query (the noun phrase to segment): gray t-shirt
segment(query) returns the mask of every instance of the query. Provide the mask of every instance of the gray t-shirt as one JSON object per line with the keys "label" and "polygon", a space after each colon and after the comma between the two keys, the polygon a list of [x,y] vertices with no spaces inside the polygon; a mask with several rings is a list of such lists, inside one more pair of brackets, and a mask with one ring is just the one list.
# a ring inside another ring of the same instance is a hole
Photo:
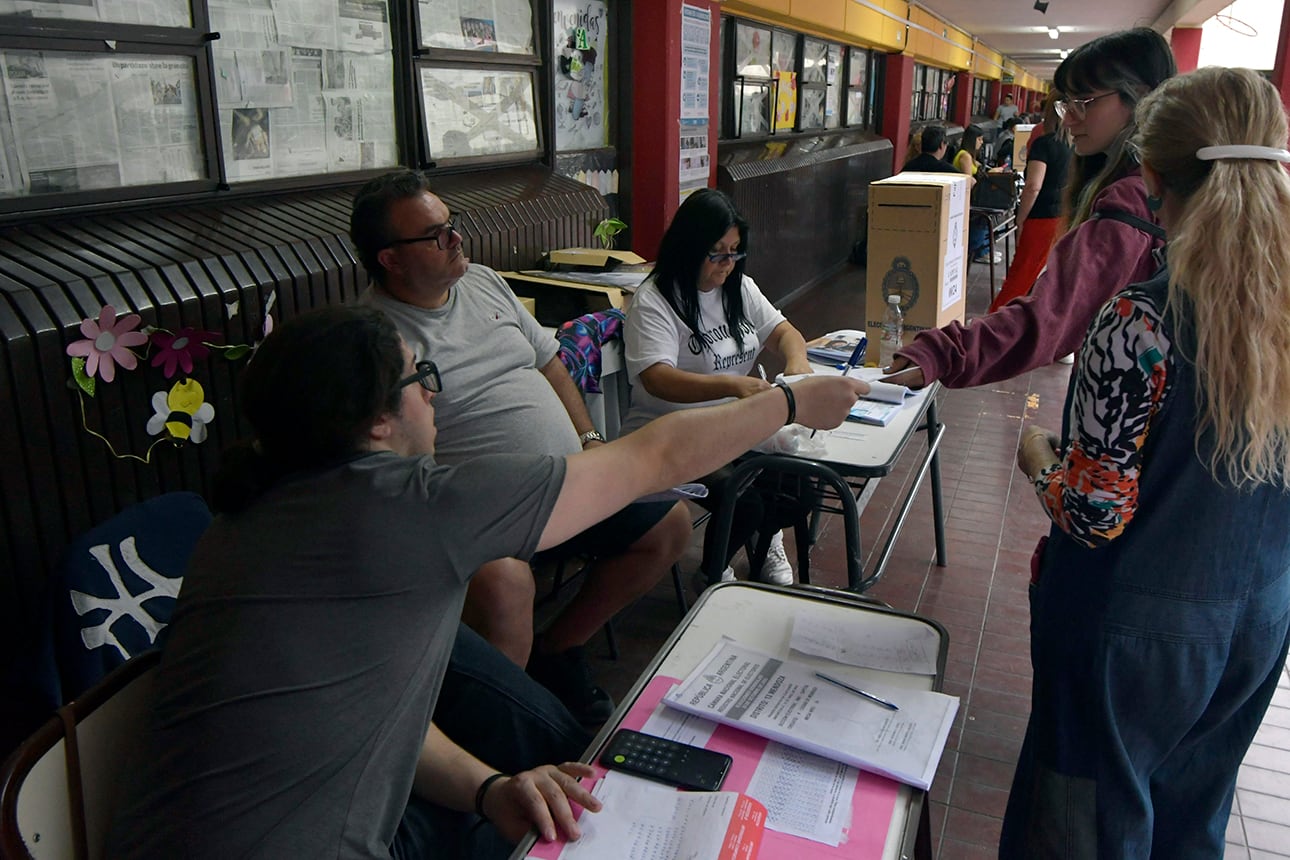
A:
{"label": "gray t-shirt", "polygon": [[581,451],[577,433],[563,404],[539,370],[557,354],[558,342],[521,306],[506,283],[489,268],[473,264],[452,288],[445,306],[430,310],[408,305],[368,289],[361,300],[382,310],[392,319],[417,358],[436,361],[445,389],[435,397],[436,461],[452,464],[486,453],[524,452],[563,456]]}
{"label": "gray t-shirt", "polygon": [[564,459],[514,455],[477,459],[458,467],[437,466],[429,459],[381,453],[283,482],[239,515],[218,517],[198,544],[173,616],[158,678],[158,699],[142,751],[119,784],[125,796],[115,819],[108,858],[385,858],[410,794],[415,765],[446,669],[469,576],[484,562],[497,557],[532,555],[564,480]]}

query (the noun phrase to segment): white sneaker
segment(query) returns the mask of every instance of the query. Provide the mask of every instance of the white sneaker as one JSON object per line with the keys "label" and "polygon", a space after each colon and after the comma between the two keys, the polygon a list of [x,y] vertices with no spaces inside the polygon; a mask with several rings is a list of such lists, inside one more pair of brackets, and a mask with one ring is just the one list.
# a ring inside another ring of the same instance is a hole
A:
{"label": "white sneaker", "polygon": [[1072,353],[1059,357],[1056,362],[1066,365],[1073,365],[1075,357],[1073,353]]}
{"label": "white sneaker", "polygon": [[[701,568],[693,574],[692,585],[697,594],[702,594],[707,588],[709,584]],[[720,583],[735,581],[736,577],[733,567],[728,566],[725,570],[722,571]]]}
{"label": "white sneaker", "polygon": [[794,581],[794,573],[786,554],[782,530],[776,533],[771,540],[765,561],[760,574],[760,579],[764,582],[777,585],[791,585]]}

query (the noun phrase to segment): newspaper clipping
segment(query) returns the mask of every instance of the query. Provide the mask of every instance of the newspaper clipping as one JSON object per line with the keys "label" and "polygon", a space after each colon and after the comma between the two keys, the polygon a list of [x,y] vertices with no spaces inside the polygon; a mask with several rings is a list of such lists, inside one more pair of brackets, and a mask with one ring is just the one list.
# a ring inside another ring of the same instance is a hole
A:
{"label": "newspaper clipping", "polygon": [[109,55],[20,51],[0,53],[9,133],[13,134],[11,148],[6,141],[6,163],[3,170],[3,193],[50,193],[202,179],[205,175],[196,101],[194,64],[192,58],[151,55]]}
{"label": "newspaper clipping", "polygon": [[418,0],[422,45],[426,47],[534,55],[533,12],[529,0]]}
{"label": "newspaper clipping", "polygon": [[431,155],[434,159],[445,159],[535,151],[539,145],[538,141],[532,76],[531,72],[456,68],[422,68],[421,79],[427,138]]}
{"label": "newspaper clipping", "polygon": [[397,161],[388,3],[384,0],[332,0],[326,4],[310,0],[210,0],[212,24],[224,37],[213,45],[220,126],[227,174],[232,182],[393,166]]}

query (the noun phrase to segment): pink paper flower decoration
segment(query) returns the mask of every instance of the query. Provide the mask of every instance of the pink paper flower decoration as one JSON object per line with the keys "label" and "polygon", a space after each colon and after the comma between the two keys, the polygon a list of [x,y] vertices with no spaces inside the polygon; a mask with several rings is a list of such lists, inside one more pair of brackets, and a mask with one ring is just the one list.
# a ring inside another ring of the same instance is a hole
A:
{"label": "pink paper flower decoration", "polygon": [[158,367],[163,366],[164,376],[168,379],[174,376],[177,369],[182,369],[185,375],[193,373],[194,360],[204,359],[211,350],[201,342],[219,337],[216,333],[185,327],[172,334],[158,330],[151,335],[151,341],[157,351],[151,361],[151,366]]}
{"label": "pink paper flower decoration", "polygon": [[118,364],[128,371],[137,366],[137,358],[130,348],[144,345],[148,339],[144,333],[135,330],[141,319],[138,314],[128,314],[118,320],[114,308],[109,304],[101,309],[97,322],[86,318],[79,328],[86,339],[74,342],[67,347],[66,351],[69,356],[86,358],[85,373],[91,377],[97,375],[105,382],[113,382],[115,375],[115,369]]}

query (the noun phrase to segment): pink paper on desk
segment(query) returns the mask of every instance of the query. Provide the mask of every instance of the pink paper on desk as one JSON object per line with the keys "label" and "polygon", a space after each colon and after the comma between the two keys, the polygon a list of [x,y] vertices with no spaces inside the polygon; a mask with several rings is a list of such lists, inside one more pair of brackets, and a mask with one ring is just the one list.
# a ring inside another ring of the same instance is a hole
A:
{"label": "pink paper on desk", "polygon": [[[817,858],[837,858],[841,860],[881,860],[900,784],[887,778],[861,771],[852,800],[851,827],[844,832],[844,841],[836,847],[768,829],[762,835],[760,852],[755,855],[760,860],[813,860]],[[707,744],[707,748],[730,754],[734,760],[721,790],[746,792],[768,741],[750,733],[724,725],[718,727]],[[640,730],[662,698],[679,679],[656,675],[646,686],[619,727]],[[557,860],[563,849],[563,843],[544,843],[539,841],[529,852],[528,857]],[[598,778],[608,772],[597,763],[593,763]],[[574,805],[575,814],[580,817],[584,810]]]}

